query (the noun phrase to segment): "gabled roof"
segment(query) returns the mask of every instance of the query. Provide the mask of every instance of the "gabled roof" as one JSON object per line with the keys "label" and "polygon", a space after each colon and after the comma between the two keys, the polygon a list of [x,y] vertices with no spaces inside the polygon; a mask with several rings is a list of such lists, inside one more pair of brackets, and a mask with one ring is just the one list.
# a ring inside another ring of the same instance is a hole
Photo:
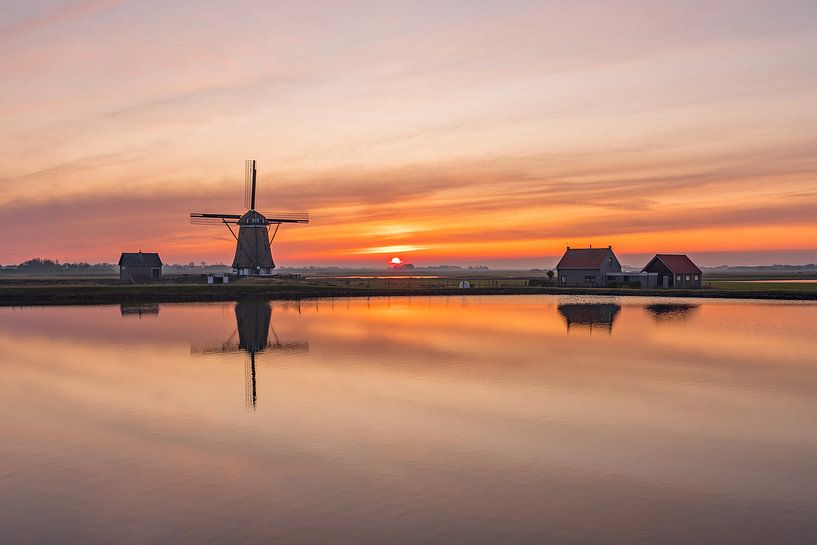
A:
{"label": "gabled roof", "polygon": [[702,272],[691,260],[687,255],[679,254],[657,254],[648,264],[644,269],[645,270],[653,261],[658,260],[660,261],[675,274],[702,274]]}
{"label": "gabled roof", "polygon": [[140,251],[136,253],[122,253],[118,264],[119,266],[136,267],[161,267],[162,263],[158,253],[144,253]]}
{"label": "gabled roof", "polygon": [[568,248],[556,267],[556,269],[596,269],[601,267],[605,259],[613,253],[610,247],[606,248],[575,248],[577,249]]}

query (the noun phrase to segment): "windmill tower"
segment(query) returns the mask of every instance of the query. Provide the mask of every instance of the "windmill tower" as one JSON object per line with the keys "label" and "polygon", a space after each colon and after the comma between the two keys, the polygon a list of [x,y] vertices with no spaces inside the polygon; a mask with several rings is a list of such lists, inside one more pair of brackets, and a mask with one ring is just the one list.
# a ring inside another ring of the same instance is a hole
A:
{"label": "windmill tower", "polygon": [[[190,213],[190,219],[192,224],[224,224],[236,240],[236,249],[232,265],[233,274],[245,276],[264,276],[273,274],[275,266],[271,250],[271,245],[282,223],[296,223],[305,224],[309,222],[308,213],[276,213],[262,214],[256,210],[256,160],[246,160],[245,165],[245,206],[248,210],[242,215],[228,214]],[[230,225],[238,225],[238,235]]]}

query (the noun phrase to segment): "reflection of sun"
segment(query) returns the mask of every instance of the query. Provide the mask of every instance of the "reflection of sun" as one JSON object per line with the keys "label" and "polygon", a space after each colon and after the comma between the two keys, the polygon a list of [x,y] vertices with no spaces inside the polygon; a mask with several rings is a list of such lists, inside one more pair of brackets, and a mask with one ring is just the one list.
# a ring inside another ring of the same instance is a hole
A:
{"label": "reflection of sun", "polygon": [[401,259],[398,257],[394,257],[391,259],[391,263],[395,265],[398,265],[402,263]]}

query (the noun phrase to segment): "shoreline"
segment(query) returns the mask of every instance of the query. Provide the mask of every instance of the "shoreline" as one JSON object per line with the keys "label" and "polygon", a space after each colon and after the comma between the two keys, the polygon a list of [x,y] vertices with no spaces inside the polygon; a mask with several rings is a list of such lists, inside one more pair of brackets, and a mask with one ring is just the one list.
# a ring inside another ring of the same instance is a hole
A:
{"label": "shoreline", "polygon": [[132,303],[184,303],[236,301],[246,299],[289,300],[376,297],[532,295],[574,295],[705,298],[716,298],[799,301],[817,300],[817,292],[797,291],[754,290],[750,291],[704,288],[692,290],[658,289],[600,288],[517,287],[439,288],[360,288],[329,286],[289,285],[283,286],[235,283],[226,285],[191,285],[185,284],[131,285],[0,286],[0,307],[16,306],[86,305]]}

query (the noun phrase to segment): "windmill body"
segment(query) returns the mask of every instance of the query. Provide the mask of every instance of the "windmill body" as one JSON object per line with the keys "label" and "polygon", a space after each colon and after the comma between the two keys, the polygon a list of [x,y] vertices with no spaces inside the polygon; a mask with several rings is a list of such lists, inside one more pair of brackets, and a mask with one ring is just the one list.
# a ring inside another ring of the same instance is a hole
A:
{"label": "windmill body", "polygon": [[238,231],[236,248],[232,266],[234,274],[245,275],[265,275],[272,274],[275,267],[269,237],[269,224],[266,218],[259,212],[251,210],[242,215],[238,222]]}
{"label": "windmill body", "polygon": [[[286,223],[309,223],[309,218],[307,213],[276,213],[265,215],[255,209],[257,180],[256,161],[245,161],[245,205],[248,209],[243,215],[229,214],[190,213],[191,223],[198,224],[225,224],[236,241],[236,248],[232,265],[233,274],[244,276],[265,276],[274,274],[275,265],[270,247],[281,224]],[[238,225],[238,235],[234,230],[232,225]]]}

